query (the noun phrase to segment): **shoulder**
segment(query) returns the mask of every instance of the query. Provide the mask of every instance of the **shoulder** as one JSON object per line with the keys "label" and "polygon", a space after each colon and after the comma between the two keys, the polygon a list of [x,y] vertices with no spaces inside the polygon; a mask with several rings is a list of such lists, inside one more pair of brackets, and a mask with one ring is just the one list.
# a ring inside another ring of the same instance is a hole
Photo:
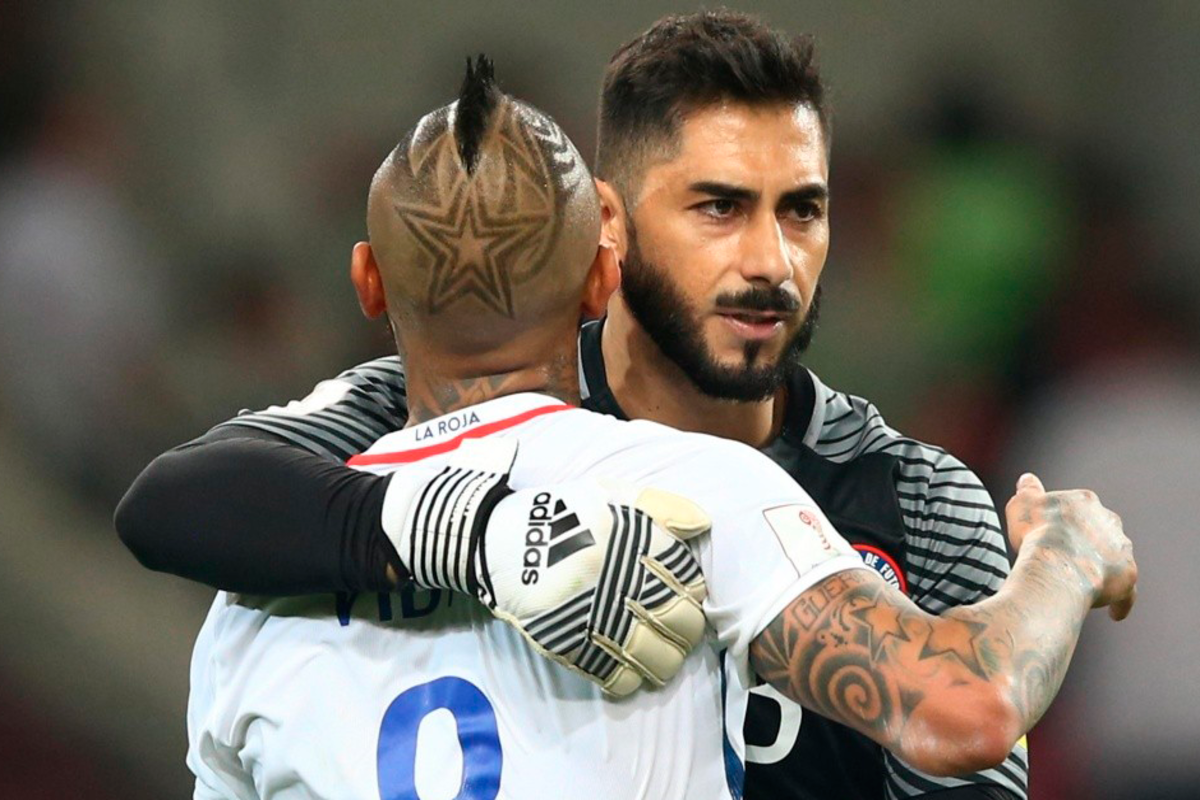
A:
{"label": "shoulder", "polygon": [[256,428],[294,445],[342,461],[364,450],[385,433],[403,427],[408,415],[404,370],[399,356],[388,356],[367,361],[319,383],[303,398],[255,411],[246,410],[217,426],[238,426]]}
{"label": "shoulder", "polygon": [[959,459],[942,448],[905,435],[888,424],[874,404],[864,398],[829,388],[813,375],[816,392],[816,403],[813,426],[809,433],[810,447],[818,456],[834,462],[846,462],[869,454],[878,453],[894,457],[896,464],[897,489],[917,499],[943,494],[972,495],[977,502],[985,502],[991,507],[990,498],[977,475]]}
{"label": "shoulder", "polygon": [[790,493],[800,491],[795,482],[778,464],[761,452],[743,443],[703,433],[682,431],[656,422],[645,420],[620,420],[598,412],[582,411],[577,415],[564,415],[563,423],[572,423],[587,427],[587,437],[601,448],[605,459],[617,459],[627,464],[636,463],[642,465],[645,471],[676,473],[689,476],[699,485],[745,486],[758,483],[755,488]]}
{"label": "shoulder", "polygon": [[380,386],[403,389],[405,382],[405,369],[402,361],[397,354],[373,359],[346,370],[340,374],[334,379],[358,386]]}
{"label": "shoulder", "polygon": [[405,408],[406,400],[405,375],[404,366],[398,356],[387,356],[364,362],[340,373],[335,377],[320,381],[305,397],[280,405],[271,406],[258,412],[242,411],[240,417],[250,414],[272,414],[296,416],[305,416],[339,404],[348,399],[371,397],[376,404]]}
{"label": "shoulder", "polygon": [[810,446],[819,457],[843,464],[876,453],[892,459],[892,486],[904,531],[908,578],[914,599],[928,610],[938,611],[991,594],[1008,573],[1008,563],[1003,535],[992,497],[975,472],[955,456],[940,447],[909,437],[887,424],[877,407],[863,398],[829,389],[814,376],[817,398],[813,425],[809,432]]}

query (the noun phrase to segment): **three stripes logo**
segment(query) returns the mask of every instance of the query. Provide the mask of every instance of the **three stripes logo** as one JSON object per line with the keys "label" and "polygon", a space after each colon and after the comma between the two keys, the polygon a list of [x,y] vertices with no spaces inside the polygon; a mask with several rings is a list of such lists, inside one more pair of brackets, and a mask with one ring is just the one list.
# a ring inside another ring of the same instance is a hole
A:
{"label": "three stripes logo", "polygon": [[555,500],[550,492],[541,492],[535,496],[529,517],[525,540],[525,551],[523,559],[522,584],[529,585],[537,583],[541,567],[550,568],[580,550],[596,543],[591,530],[581,524],[576,514],[570,510],[562,499]]}

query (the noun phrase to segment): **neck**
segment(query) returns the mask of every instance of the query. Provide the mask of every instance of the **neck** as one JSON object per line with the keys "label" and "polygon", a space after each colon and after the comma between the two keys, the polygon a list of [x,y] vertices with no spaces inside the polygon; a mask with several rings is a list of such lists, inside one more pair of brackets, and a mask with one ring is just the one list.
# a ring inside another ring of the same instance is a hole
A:
{"label": "neck", "polygon": [[406,358],[407,375],[408,425],[415,425],[459,409],[511,394],[523,392],[538,392],[550,395],[572,405],[580,403],[575,345],[572,341],[570,352],[559,353],[544,362],[519,365],[497,371],[484,365],[464,365],[448,371],[443,365],[447,359]]}
{"label": "neck", "polygon": [[783,423],[784,389],[764,401],[745,402],[717,399],[703,394],[677,364],[667,358],[634,318],[619,295],[610,302],[601,344],[608,384],[616,401],[630,418],[653,420],[681,430],[700,432],[735,440],[760,448],[768,444],[778,435]]}

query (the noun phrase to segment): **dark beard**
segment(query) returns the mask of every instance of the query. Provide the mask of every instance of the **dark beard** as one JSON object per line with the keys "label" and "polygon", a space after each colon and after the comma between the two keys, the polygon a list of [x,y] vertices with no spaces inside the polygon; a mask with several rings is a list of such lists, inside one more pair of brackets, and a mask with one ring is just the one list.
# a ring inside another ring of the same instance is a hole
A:
{"label": "dark beard", "polygon": [[[798,365],[817,328],[821,287],[817,286],[805,318],[774,363],[760,363],[761,342],[746,342],[742,365],[724,365],[715,360],[704,341],[701,323],[664,270],[642,259],[631,229],[628,257],[622,264],[621,292],[634,317],[666,357],[680,367],[702,393],[713,398],[745,402],[762,401],[773,395]],[[769,289],[752,288],[735,295],[722,295],[716,299],[717,306],[795,313],[799,304],[794,296],[777,287]]]}

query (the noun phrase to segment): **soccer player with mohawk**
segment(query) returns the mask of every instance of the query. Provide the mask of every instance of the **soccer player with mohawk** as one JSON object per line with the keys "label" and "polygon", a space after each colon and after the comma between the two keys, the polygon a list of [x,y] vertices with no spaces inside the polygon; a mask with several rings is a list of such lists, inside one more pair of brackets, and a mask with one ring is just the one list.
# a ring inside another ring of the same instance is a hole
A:
{"label": "soccer player with mohawk", "polygon": [[[740,729],[750,686],[749,644],[782,609],[812,587],[864,566],[797,485],[770,460],[742,444],[580,410],[573,346],[578,317],[600,312],[616,284],[616,258],[599,244],[601,200],[575,147],[544,113],[500,93],[482,56],[469,71],[458,101],[424,116],[377,171],[368,199],[369,242],[355,246],[352,271],[362,294],[385,307],[409,370],[409,421],[350,463],[391,479],[363,474],[371,486],[387,485],[381,511],[403,573],[426,592],[399,597],[399,608],[368,598],[335,611],[327,596],[276,599],[220,593],[200,634],[193,659],[188,761],[197,778],[196,798],[407,798],[439,793],[480,799],[567,796],[618,798],[729,797],[724,753],[741,754]],[[629,487],[625,506],[609,506],[597,480]],[[712,522],[696,507],[669,492],[688,490],[712,505]],[[666,686],[616,702],[606,696],[630,693],[645,678]],[[722,479],[723,468],[753,481],[748,491]],[[705,627],[700,601],[715,632],[697,648]],[[697,540],[692,549],[663,529]]]}

